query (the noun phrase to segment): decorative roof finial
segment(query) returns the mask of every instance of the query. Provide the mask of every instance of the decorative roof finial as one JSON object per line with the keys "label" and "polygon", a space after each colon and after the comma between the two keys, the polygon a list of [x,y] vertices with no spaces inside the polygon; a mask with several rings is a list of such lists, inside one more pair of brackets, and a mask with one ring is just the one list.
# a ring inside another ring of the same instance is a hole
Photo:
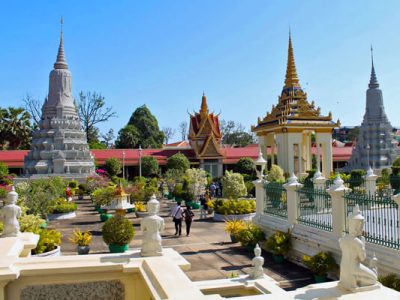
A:
{"label": "decorative roof finial", "polygon": [[208,108],[207,101],[204,91],[203,92],[201,106],[201,108],[200,113],[203,114],[207,114],[208,116]]}
{"label": "decorative roof finial", "polygon": [[54,64],[54,68],[57,69],[68,69],[68,65],[67,64],[65,55],[64,51],[63,38],[63,27],[64,21],[62,16],[60,22],[61,23],[60,40],[57,57],[56,63]]}
{"label": "decorative roof finial", "polygon": [[370,81],[368,86],[370,87],[368,88],[379,88],[379,83],[378,83],[376,75],[374,66],[373,53],[373,48],[371,44],[371,61],[372,65],[371,72]]}
{"label": "decorative roof finial", "polygon": [[285,84],[284,88],[287,88],[300,87],[299,80],[297,74],[295,63],[293,50],[291,36],[291,30],[289,27],[289,39],[288,54],[287,67],[285,80]]}

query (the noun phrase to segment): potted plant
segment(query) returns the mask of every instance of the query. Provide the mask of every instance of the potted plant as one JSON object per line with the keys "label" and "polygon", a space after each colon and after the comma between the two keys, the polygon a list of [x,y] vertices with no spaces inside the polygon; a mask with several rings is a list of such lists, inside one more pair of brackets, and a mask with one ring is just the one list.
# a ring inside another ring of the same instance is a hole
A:
{"label": "potted plant", "polygon": [[274,261],[277,263],[283,263],[284,257],[284,255],[288,253],[291,248],[291,235],[289,231],[287,233],[280,231],[276,231],[273,235],[269,237],[266,243],[266,248],[272,252],[273,254]]}
{"label": "potted plant", "polygon": [[90,249],[90,245],[92,238],[90,231],[82,232],[78,229],[73,230],[73,235],[69,239],[71,242],[77,245],[77,251],[79,255],[85,255],[89,253]]}
{"label": "potted plant", "polygon": [[106,187],[100,188],[95,190],[91,195],[95,205],[96,209],[100,214],[100,219],[103,223],[104,222],[111,218],[113,216],[111,214],[107,214],[107,210],[103,208],[102,207],[110,205],[115,197],[115,186],[108,186]]}
{"label": "potted plant", "polygon": [[265,239],[265,235],[263,231],[256,225],[250,222],[244,222],[244,227],[242,230],[238,231],[236,235],[235,236],[237,240],[241,243],[241,245],[247,248],[252,251],[253,251],[254,248],[256,244]]}
{"label": "potted plant", "polygon": [[104,242],[108,245],[111,253],[123,253],[129,249],[129,242],[133,239],[135,232],[133,226],[128,219],[120,215],[115,215],[110,219],[106,221],[102,228]]}
{"label": "potted plant", "polygon": [[242,220],[227,220],[225,223],[225,232],[227,232],[230,236],[232,243],[234,243],[238,242],[237,237],[240,232],[245,229],[245,222]]}
{"label": "potted plant", "polygon": [[59,198],[54,206],[50,207],[49,210],[49,214],[48,219],[51,220],[70,219],[76,217],[75,211],[77,210],[77,204],[68,201],[64,198]]}
{"label": "potted plant", "polygon": [[136,209],[135,213],[138,218],[143,217],[144,217],[148,216],[147,207],[145,203],[146,202],[139,201],[135,203],[135,209]]}
{"label": "potted plant", "polygon": [[316,283],[319,283],[326,282],[327,273],[336,267],[336,263],[331,253],[329,252],[320,252],[313,256],[304,255],[302,259],[304,264],[309,268],[314,275],[314,276]]}
{"label": "potted plant", "polygon": [[39,240],[36,248],[32,250],[32,255],[40,257],[53,256],[59,256],[60,254],[60,247],[62,234],[59,231],[55,230],[42,229],[39,233]]}

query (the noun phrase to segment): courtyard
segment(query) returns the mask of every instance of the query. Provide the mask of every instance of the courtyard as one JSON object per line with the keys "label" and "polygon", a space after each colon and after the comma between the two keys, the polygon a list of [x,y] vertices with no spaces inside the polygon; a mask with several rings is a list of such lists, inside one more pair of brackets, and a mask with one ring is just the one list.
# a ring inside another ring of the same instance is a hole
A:
{"label": "courtyard", "polygon": [[[162,243],[164,248],[173,248],[185,258],[191,265],[191,269],[186,273],[191,280],[195,281],[221,279],[248,274],[251,268],[251,260],[254,256],[253,252],[245,248],[241,247],[239,243],[232,243],[229,236],[224,230],[225,222],[214,222],[211,216],[203,220],[199,220],[199,211],[195,211],[196,215],[192,225],[192,229],[189,238],[185,234],[185,225],[182,226],[182,237],[174,236],[175,229],[165,201],[161,201],[161,210],[160,214],[165,220],[165,230],[162,234],[163,239]],[[78,204],[77,217],[73,219],[53,221],[49,222],[49,227],[59,230],[63,234],[61,249],[63,255],[76,255],[76,246],[68,240],[75,228],[85,231],[90,230],[93,236],[90,254],[109,253],[108,246],[103,242],[101,228],[103,224],[89,199],[83,200],[73,200]],[[265,259],[264,270],[266,274],[276,280],[283,289],[291,290],[305,286],[314,282],[312,273],[308,270],[286,260],[283,264],[276,264],[273,260],[272,255],[264,251],[263,255]],[[136,234],[130,245],[130,249],[141,248],[142,236],[140,229],[140,222],[141,218],[137,218],[134,213],[129,213],[125,216],[133,223]]]}

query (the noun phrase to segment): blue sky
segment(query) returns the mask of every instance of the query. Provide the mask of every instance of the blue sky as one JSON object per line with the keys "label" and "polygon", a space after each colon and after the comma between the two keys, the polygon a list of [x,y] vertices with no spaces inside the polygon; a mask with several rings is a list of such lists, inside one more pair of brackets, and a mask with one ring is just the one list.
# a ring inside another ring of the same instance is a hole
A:
{"label": "blue sky", "polygon": [[73,76],[73,90],[76,97],[81,90],[101,92],[119,116],[100,127],[103,132],[113,127],[116,132],[127,123],[132,112],[140,105],[146,104],[157,118],[160,126],[177,128],[180,122],[188,119],[187,111],[199,110],[202,92],[206,93],[210,109],[221,113],[221,119],[238,121],[249,128],[275,104],[283,86],[287,55],[288,30],[291,26],[296,63],[301,85],[326,115],[331,110],[335,119],[340,118],[343,125],[356,125],[361,123],[365,107],[365,95],[370,73],[370,45],[373,44],[377,76],[382,88],[386,110],[392,125],[399,126],[400,64],[400,25],[400,1],[262,1],[206,0],[186,1],[182,0],[150,1],[1,1],[0,10],[0,106],[19,105],[26,93],[43,100],[48,90],[48,76],[56,57],[59,38],[59,19],[63,14],[65,22],[64,38],[67,60]]}

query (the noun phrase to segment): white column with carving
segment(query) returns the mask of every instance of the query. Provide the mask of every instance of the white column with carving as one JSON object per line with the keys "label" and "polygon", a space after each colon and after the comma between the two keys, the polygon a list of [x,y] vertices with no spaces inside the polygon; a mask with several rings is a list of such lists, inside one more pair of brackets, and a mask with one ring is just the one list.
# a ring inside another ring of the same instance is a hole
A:
{"label": "white column with carving", "polygon": [[366,191],[367,195],[371,195],[371,196],[375,195],[376,191],[376,181],[378,177],[373,171],[371,167],[369,167],[369,168],[366,175],[365,176]]}

